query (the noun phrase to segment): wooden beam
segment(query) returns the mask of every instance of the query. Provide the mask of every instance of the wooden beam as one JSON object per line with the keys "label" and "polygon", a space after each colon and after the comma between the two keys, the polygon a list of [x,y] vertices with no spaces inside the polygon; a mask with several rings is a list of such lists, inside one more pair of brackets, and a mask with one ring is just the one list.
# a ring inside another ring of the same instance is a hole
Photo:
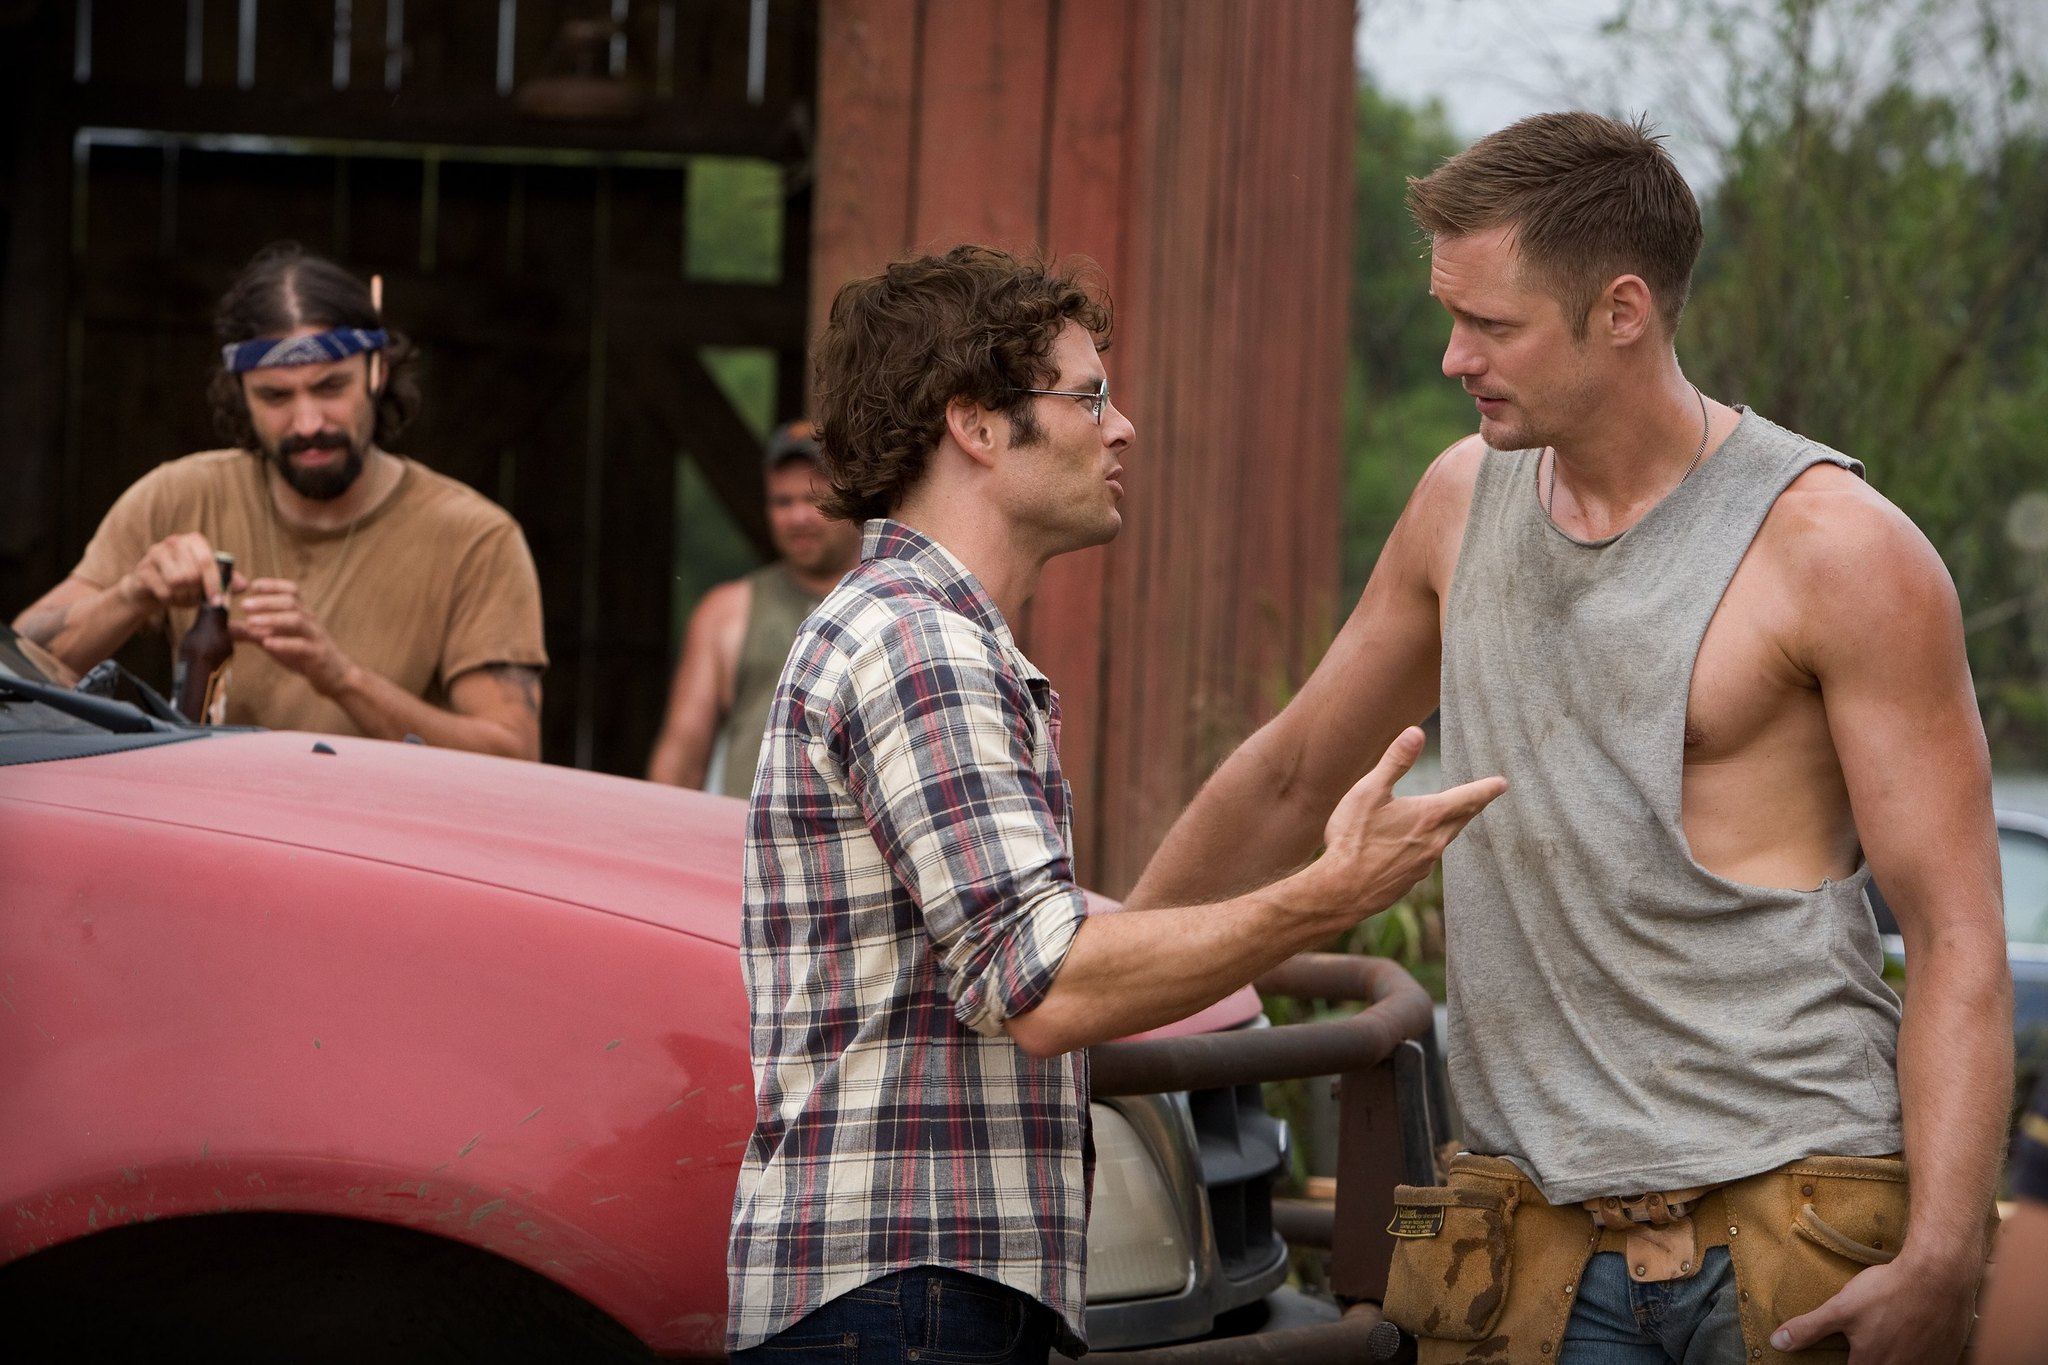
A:
{"label": "wooden beam", "polygon": [[672,347],[665,350],[620,346],[615,352],[628,390],[638,398],[677,447],[688,452],[739,529],[766,559],[775,555],[764,506],[760,440],[732,406],[724,392],[693,351]]}
{"label": "wooden beam", "polygon": [[[480,273],[422,272],[358,261],[384,275],[393,324],[417,338],[440,337],[477,345],[516,344],[579,352],[588,348],[592,299],[586,282]],[[807,303],[800,283],[768,286],[692,281],[667,273],[622,271],[609,274],[600,300],[615,339],[624,346],[703,345],[801,350]],[[153,255],[108,262],[79,282],[84,315],[88,323],[155,327],[168,317],[188,319],[194,329],[205,329],[213,304],[243,263],[179,258],[169,262]]]}
{"label": "wooden beam", "polygon": [[378,82],[339,93],[326,84],[296,91],[260,86],[252,90],[100,83],[68,88],[61,115],[75,126],[143,129],[179,133],[485,147],[522,147],[574,151],[751,156],[794,165],[809,156],[805,110],[656,104],[632,124],[564,123],[529,119],[509,100],[493,94],[410,88],[395,102]]}

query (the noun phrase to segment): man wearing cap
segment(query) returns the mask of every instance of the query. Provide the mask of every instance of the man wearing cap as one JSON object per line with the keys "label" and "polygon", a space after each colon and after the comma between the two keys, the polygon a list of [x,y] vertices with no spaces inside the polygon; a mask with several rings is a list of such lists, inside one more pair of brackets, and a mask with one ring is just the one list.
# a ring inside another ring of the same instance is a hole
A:
{"label": "man wearing cap", "polygon": [[[17,618],[15,627],[82,672],[152,625],[177,642],[203,605],[237,593],[231,626],[236,642],[225,711],[228,723],[398,739],[526,758],[539,757],[540,677],[546,663],[537,575],[521,530],[508,514],[468,487],[385,449],[418,408],[408,342],[384,327],[370,288],[334,264],[285,243],[260,252],[232,285],[215,314],[223,361],[209,388],[217,425],[233,446],[164,463],[128,489],[109,511],[73,573]],[[215,552],[235,555],[233,580],[221,583]]]}
{"label": "man wearing cap", "polygon": [[692,615],[672,686],[667,714],[649,763],[650,780],[748,797],[774,689],[800,624],[857,561],[862,533],[855,523],[828,519],[818,510],[817,449],[812,422],[797,419],[778,428],[767,444],[764,470],[769,529],[779,558],[746,576],[717,586],[706,594]]}

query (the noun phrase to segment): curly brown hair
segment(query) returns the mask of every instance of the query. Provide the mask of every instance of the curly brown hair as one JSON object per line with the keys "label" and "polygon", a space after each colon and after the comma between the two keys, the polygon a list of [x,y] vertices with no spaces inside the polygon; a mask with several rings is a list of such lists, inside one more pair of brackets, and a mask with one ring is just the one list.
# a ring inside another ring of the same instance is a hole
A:
{"label": "curly brown hair", "polygon": [[[301,326],[375,329],[385,326],[367,285],[335,263],[308,252],[295,242],[278,242],[264,248],[245,266],[215,309],[214,330],[223,346],[262,337],[281,337]],[[384,384],[375,397],[374,443],[388,449],[416,414],[421,400],[413,370],[418,354],[403,333],[387,329]],[[236,447],[256,451],[258,443],[240,376],[227,371],[217,359],[207,390],[218,435]]]}
{"label": "curly brown hair", "polygon": [[1038,258],[1024,259],[994,248],[964,244],[943,254],[897,261],[876,276],[850,281],[837,292],[816,356],[820,465],[831,488],[819,507],[829,517],[860,521],[889,514],[919,481],[944,432],[948,404],[962,397],[1009,416],[1017,442],[1028,445],[1041,434],[1021,389],[1050,387],[1059,372],[1051,354],[1064,325],[1074,321],[1090,332],[1099,351],[1108,345],[1113,316],[1106,296]]}
{"label": "curly brown hair", "polygon": [[1512,224],[1522,258],[1563,309],[1576,341],[1587,337],[1589,311],[1609,282],[1621,274],[1639,274],[1650,288],[1668,336],[1678,329],[1704,236],[1697,199],[1645,118],[1629,124],[1584,111],[1535,115],[1485,137],[1423,177],[1408,180],[1408,205],[1419,227],[1430,236],[1455,237]]}

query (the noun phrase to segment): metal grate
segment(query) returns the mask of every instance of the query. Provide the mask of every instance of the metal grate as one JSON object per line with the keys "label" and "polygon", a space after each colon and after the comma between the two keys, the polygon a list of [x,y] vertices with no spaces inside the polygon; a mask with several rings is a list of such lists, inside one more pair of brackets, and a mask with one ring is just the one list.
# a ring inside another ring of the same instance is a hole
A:
{"label": "metal grate", "polygon": [[1190,1091],[1188,1099],[1221,1270],[1226,1280],[1243,1281],[1265,1272],[1286,1255],[1285,1242],[1274,1233],[1272,1219],[1272,1192],[1275,1181],[1287,1170],[1290,1137],[1285,1123],[1266,1112],[1259,1085]]}

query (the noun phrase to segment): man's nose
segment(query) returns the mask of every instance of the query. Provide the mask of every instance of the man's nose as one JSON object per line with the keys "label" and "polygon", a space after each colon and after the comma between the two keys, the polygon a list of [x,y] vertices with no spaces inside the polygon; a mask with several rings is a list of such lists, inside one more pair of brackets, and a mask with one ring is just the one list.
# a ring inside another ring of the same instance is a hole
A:
{"label": "man's nose", "polygon": [[1135,426],[1112,402],[1106,406],[1102,421],[1104,443],[1112,448],[1121,449],[1133,443],[1136,438]]}
{"label": "man's nose", "polygon": [[1460,329],[1454,327],[1444,351],[1441,366],[1442,373],[1448,378],[1457,379],[1482,373],[1484,367],[1473,348],[1468,345]]}
{"label": "man's nose", "polygon": [[291,412],[293,433],[311,435],[325,428],[325,416],[322,405],[312,395],[302,395],[294,400]]}

